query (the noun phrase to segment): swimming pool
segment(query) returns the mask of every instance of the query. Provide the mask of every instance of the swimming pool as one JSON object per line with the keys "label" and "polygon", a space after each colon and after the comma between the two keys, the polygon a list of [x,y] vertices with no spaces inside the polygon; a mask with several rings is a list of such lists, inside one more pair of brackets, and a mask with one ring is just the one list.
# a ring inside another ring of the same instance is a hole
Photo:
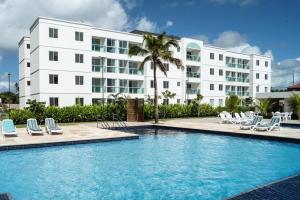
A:
{"label": "swimming pool", "polygon": [[136,131],[142,134],[139,140],[133,140],[43,148],[7,151],[0,152],[0,192],[10,192],[15,200],[68,199],[195,199],[222,199],[287,176],[296,174],[300,172],[300,145],[279,142],[202,134],[190,134],[184,131],[158,129],[154,135],[154,129],[145,129]]}

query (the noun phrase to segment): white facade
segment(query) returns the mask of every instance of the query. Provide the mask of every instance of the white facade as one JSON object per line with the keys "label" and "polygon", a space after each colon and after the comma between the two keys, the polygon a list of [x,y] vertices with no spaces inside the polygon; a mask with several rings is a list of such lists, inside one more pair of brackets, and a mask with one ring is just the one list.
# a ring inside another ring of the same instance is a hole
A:
{"label": "white facade", "polygon": [[[19,44],[19,73],[20,95],[20,107],[25,107],[28,99],[46,102],[46,105],[70,106],[76,103],[90,104],[100,102],[103,98],[106,100],[112,98],[111,95],[120,92],[132,98],[153,98],[154,89],[150,86],[153,79],[153,71],[150,63],[146,63],[145,67],[142,71],[138,67],[143,58],[139,56],[129,57],[127,53],[130,45],[142,45],[143,37],[139,32],[128,33],[96,28],[86,24],[39,17],[30,28],[30,37],[23,37]],[[257,92],[270,91],[271,81],[271,58],[257,55],[248,55],[230,52],[217,47],[204,45],[203,41],[187,38],[178,38],[180,49],[172,49],[173,55],[181,59],[185,68],[184,70],[178,69],[174,64],[169,64],[169,70],[166,77],[162,72],[158,71],[158,92],[160,96],[163,91],[168,90],[176,94],[175,99],[170,99],[168,103],[184,103],[195,98],[197,93],[201,93],[204,97],[203,102],[215,106],[224,105],[226,96],[230,94],[236,94],[244,98],[251,96],[255,97]],[[164,100],[160,98],[160,103]]]}

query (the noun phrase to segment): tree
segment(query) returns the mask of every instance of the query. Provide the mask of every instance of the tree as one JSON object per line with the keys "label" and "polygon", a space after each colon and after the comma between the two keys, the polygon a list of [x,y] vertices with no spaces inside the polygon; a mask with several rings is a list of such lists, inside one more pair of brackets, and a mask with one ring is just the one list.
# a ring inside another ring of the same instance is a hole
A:
{"label": "tree", "polygon": [[225,105],[229,112],[233,112],[237,110],[237,109],[240,104],[240,100],[238,96],[234,95],[230,95],[230,96],[226,98],[225,103]]}
{"label": "tree", "polygon": [[203,96],[199,93],[198,92],[196,98],[193,99],[192,104],[196,106],[197,108],[198,118],[200,115],[200,104],[203,98]]}
{"label": "tree", "polygon": [[262,99],[260,100],[259,100],[257,104],[256,105],[256,106],[259,110],[262,115],[266,117],[268,114],[269,109],[272,104],[271,103],[270,99]]}
{"label": "tree", "polygon": [[39,123],[43,120],[44,116],[45,104],[45,102],[39,102],[35,100],[30,100],[26,103],[30,106],[25,109],[27,109],[32,112]]}
{"label": "tree", "polygon": [[173,99],[176,95],[176,93],[172,93],[172,92],[168,90],[164,90],[166,91],[162,92],[162,94],[165,100],[166,99]]}
{"label": "tree", "polygon": [[158,102],[157,79],[157,68],[163,72],[167,77],[167,71],[166,66],[162,63],[169,62],[175,64],[179,68],[183,69],[183,66],[181,60],[173,57],[173,53],[169,49],[172,47],[178,48],[179,46],[177,40],[171,38],[166,35],[166,33],[163,33],[157,36],[150,34],[144,35],[143,43],[143,47],[136,45],[131,46],[129,49],[129,55],[134,56],[138,55],[140,56],[144,56],[144,60],[140,63],[140,68],[144,68],[145,63],[152,61],[153,65],[154,89],[154,95],[155,117],[155,123],[158,123],[159,114],[158,113]]}
{"label": "tree", "polygon": [[2,99],[2,103],[4,104],[8,104],[9,103],[14,104],[18,103],[18,97],[15,93],[11,92],[3,92],[1,93],[0,94],[0,98]]}
{"label": "tree", "polygon": [[245,106],[251,106],[253,103],[253,98],[252,97],[249,97],[245,98],[245,99],[244,103],[245,101]]}
{"label": "tree", "polygon": [[292,109],[292,110],[298,117],[300,120],[300,94],[292,93],[287,100],[287,101],[289,105]]}

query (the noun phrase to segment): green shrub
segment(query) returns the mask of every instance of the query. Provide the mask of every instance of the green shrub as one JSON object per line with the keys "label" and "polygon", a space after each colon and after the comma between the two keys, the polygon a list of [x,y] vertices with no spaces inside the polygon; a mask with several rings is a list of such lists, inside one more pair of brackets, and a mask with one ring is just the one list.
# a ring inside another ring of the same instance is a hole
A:
{"label": "green shrub", "polygon": [[18,109],[14,110],[11,110],[10,113],[10,118],[13,119],[16,124],[26,124],[27,120],[27,119],[35,117],[34,116],[34,115],[31,111],[24,109]]}

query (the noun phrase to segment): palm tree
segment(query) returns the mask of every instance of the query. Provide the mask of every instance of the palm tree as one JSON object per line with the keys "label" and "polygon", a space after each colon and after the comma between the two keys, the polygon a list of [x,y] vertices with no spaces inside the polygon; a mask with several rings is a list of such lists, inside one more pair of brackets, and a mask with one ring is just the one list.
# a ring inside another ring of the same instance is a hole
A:
{"label": "palm tree", "polygon": [[271,105],[272,105],[270,99],[263,99],[259,100],[259,101],[256,106],[259,110],[263,116],[267,116],[268,115],[268,111]]}
{"label": "palm tree", "polygon": [[162,94],[165,100],[166,99],[173,99],[176,95],[176,93],[172,93],[172,92],[168,90],[164,90],[166,91],[162,92]]}
{"label": "palm tree", "polygon": [[233,112],[237,110],[238,106],[239,106],[241,101],[240,101],[239,97],[235,95],[230,95],[232,96],[227,97],[225,101],[225,105],[229,112]]}
{"label": "palm tree", "polygon": [[292,96],[291,94],[287,100],[289,105],[292,109],[295,114],[297,114],[299,119],[300,119],[300,94],[297,94],[293,93]]}
{"label": "palm tree", "polygon": [[157,77],[156,75],[158,67],[167,77],[167,70],[163,62],[169,62],[175,64],[179,68],[183,69],[183,66],[181,60],[173,57],[173,53],[169,49],[172,47],[178,48],[179,46],[177,40],[171,38],[166,35],[166,33],[162,33],[161,35],[155,36],[151,34],[146,34],[143,39],[144,47],[136,45],[129,47],[129,55],[132,56],[138,55],[141,56],[145,56],[144,60],[140,63],[140,68],[144,68],[145,63],[151,61],[153,62],[154,92],[155,119],[155,123],[158,123],[158,100],[157,81]]}
{"label": "palm tree", "polygon": [[198,118],[200,115],[200,104],[203,98],[203,96],[199,93],[198,92],[196,98],[193,99],[192,103],[196,105],[197,107]]}

